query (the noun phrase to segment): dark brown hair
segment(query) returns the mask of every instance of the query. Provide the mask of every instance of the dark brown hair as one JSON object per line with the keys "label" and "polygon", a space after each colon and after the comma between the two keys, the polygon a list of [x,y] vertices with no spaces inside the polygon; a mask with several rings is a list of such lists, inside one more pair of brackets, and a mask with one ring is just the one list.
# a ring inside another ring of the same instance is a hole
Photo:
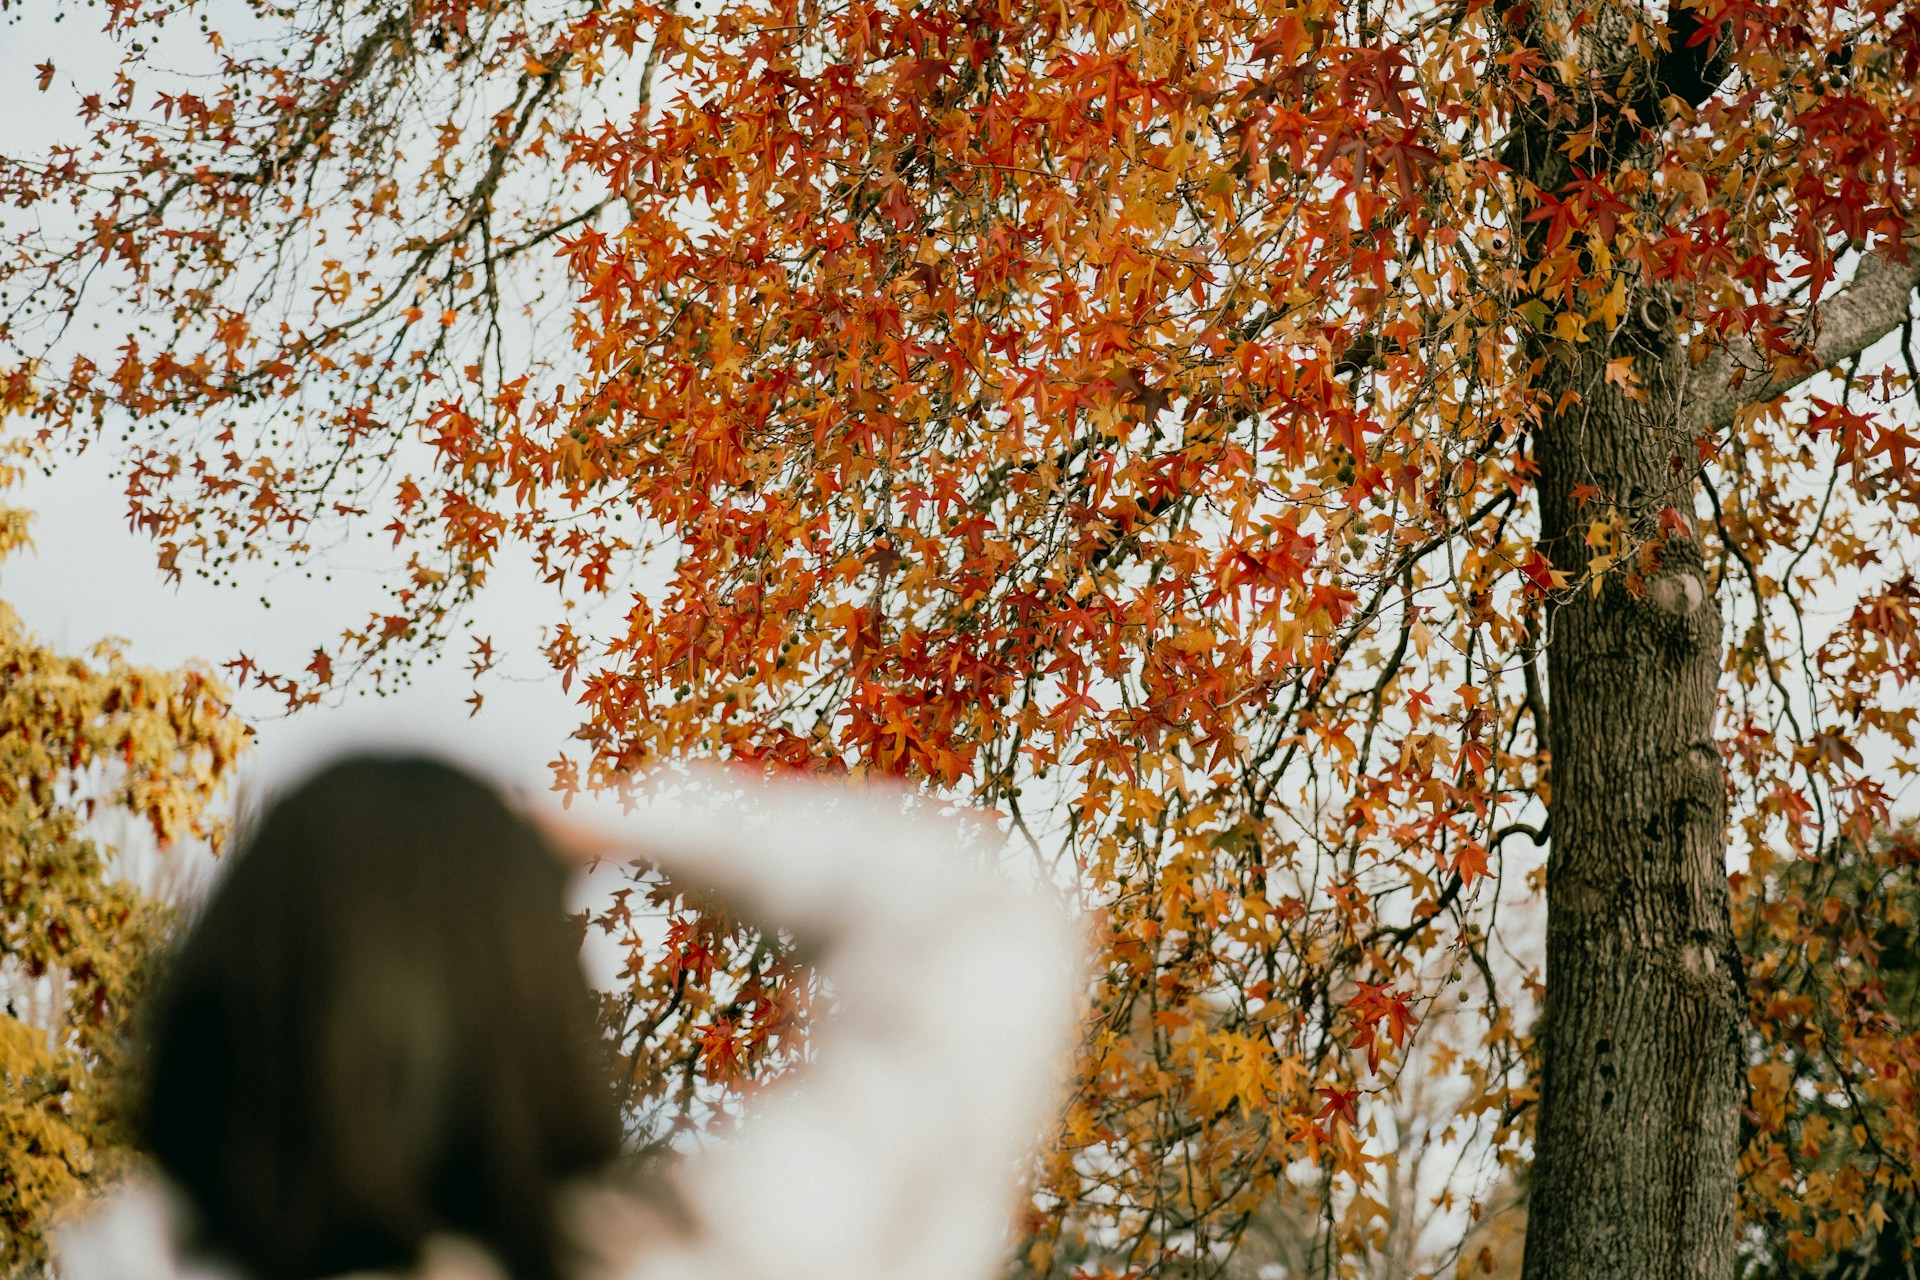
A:
{"label": "dark brown hair", "polygon": [[195,1247],[259,1280],[291,1280],[416,1266],[427,1234],[453,1232],[483,1245],[519,1280],[553,1280],[569,1266],[557,1217],[562,1183],[605,1167],[619,1155],[621,1127],[579,957],[579,934],[564,913],[565,870],[535,829],[474,776],[427,758],[362,756],[331,765],[270,805],[246,830],[233,862],[172,961],[153,1013],[140,1136],[198,1213]]}

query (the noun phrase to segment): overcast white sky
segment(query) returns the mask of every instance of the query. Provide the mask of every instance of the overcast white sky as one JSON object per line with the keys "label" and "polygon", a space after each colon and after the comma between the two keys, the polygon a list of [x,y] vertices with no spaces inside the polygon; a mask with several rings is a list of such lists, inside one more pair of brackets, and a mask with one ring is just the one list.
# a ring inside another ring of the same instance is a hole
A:
{"label": "overcast white sky", "polygon": [[[79,456],[58,458],[52,477],[35,476],[0,497],[0,504],[34,511],[34,550],[0,563],[0,594],[35,632],[64,650],[80,651],[107,634],[125,638],[134,659],[169,666],[194,657],[221,664],[243,650],[272,668],[299,670],[317,645],[333,650],[342,628],[356,624],[381,600],[381,583],[394,562],[372,543],[320,553],[335,581],[307,580],[298,569],[245,575],[241,587],[219,587],[194,580],[169,586],[156,568],[153,547],[127,527],[125,496],[115,474],[120,460],[109,441]],[[258,731],[257,777],[275,782],[323,752],[358,740],[439,744],[529,782],[544,782],[544,768],[579,722],[575,707],[539,654],[541,630],[561,617],[555,592],[537,581],[526,559],[507,548],[474,619],[473,636],[489,636],[504,657],[483,682],[484,706],[470,719],[464,643],[444,662],[418,670],[413,686],[381,698],[360,689],[287,718],[274,694],[242,690],[239,705]],[[73,5],[60,23],[47,0],[32,0],[0,19],[0,144],[14,155],[32,154],[75,132],[74,110],[80,95],[110,78],[114,63],[98,27],[101,11]],[[51,59],[57,72],[49,93],[35,90],[35,66]],[[625,607],[615,600],[602,615],[618,619]]]}
{"label": "overcast white sky", "polygon": [[[271,664],[298,669],[317,645],[331,647],[343,625],[356,621],[375,589],[378,556],[368,554],[365,566],[329,562],[337,582],[323,586],[288,572],[247,574],[244,587],[217,587],[190,578],[178,587],[162,581],[150,543],[128,530],[125,499],[106,449],[60,461],[51,477],[34,477],[0,499],[32,511],[35,549],[0,563],[0,594],[33,630],[65,651],[80,651],[107,634],[125,637],[134,659],[169,666],[196,657],[223,663],[242,650]],[[560,617],[553,590],[537,581],[528,563],[508,552],[475,614],[474,634],[490,637],[506,657],[480,684],[486,699],[476,716],[465,701],[472,687],[456,653],[453,660],[418,669],[413,685],[381,698],[362,690],[287,717],[276,694],[242,690],[239,705],[258,731],[259,770],[276,778],[318,752],[360,737],[438,742],[527,780],[537,777],[579,721],[575,707],[537,651],[543,625]]]}

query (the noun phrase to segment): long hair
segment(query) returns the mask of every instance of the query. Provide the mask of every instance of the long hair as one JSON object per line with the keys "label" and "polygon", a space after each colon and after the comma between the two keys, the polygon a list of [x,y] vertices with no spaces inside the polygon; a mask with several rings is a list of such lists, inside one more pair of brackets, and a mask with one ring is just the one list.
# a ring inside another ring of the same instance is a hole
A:
{"label": "long hair", "polygon": [[605,1167],[618,1156],[622,1129],[564,895],[565,870],[536,831],[484,783],[444,763],[410,757],[357,757],[328,767],[270,805],[245,832],[232,864],[169,966],[149,1028],[150,1058],[138,1124],[145,1147],[198,1211],[197,1250],[236,1266],[252,1280],[291,1280],[417,1266],[426,1236],[453,1232],[484,1246],[516,1280],[554,1280],[570,1266],[556,1202],[562,1184]]}

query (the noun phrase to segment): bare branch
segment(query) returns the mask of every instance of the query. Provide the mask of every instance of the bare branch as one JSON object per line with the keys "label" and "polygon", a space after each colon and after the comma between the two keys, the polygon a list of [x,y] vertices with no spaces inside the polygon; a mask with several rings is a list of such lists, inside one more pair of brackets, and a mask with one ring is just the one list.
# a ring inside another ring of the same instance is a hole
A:
{"label": "bare branch", "polygon": [[1808,359],[1803,362],[1771,361],[1744,336],[1714,350],[1692,371],[1680,421],[1683,439],[1711,436],[1731,426],[1739,409],[1782,396],[1814,375],[1857,355],[1908,321],[1910,293],[1920,285],[1920,253],[1911,253],[1905,263],[1875,253],[1863,259],[1851,283],[1813,311],[1817,334]]}

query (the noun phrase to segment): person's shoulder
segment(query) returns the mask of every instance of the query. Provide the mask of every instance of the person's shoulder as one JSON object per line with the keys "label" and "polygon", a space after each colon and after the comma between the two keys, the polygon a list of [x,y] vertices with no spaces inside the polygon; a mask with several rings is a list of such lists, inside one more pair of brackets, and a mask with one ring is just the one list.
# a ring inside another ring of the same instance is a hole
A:
{"label": "person's shoulder", "polygon": [[[238,1273],[203,1259],[192,1258],[181,1249],[190,1212],[181,1193],[158,1174],[146,1173],[124,1176],[99,1193],[71,1209],[53,1234],[53,1280],[244,1280]],[[370,1273],[339,1277],[343,1280],[508,1280],[485,1251],[456,1237],[441,1236],[428,1239],[417,1274],[406,1277]]]}
{"label": "person's shoulder", "polygon": [[[565,1188],[560,1205],[562,1228],[575,1248],[580,1280],[668,1280],[683,1273],[676,1261],[699,1257],[698,1235],[670,1180],[657,1165],[650,1163],[642,1167],[619,1170],[606,1177],[577,1181]],[[703,1280],[713,1280],[710,1268]]]}
{"label": "person's shoulder", "polygon": [[52,1234],[53,1274],[57,1280],[237,1280],[227,1272],[183,1260],[178,1252],[185,1212],[179,1193],[155,1175],[133,1174],[120,1178],[98,1194],[69,1210]]}
{"label": "person's shoulder", "polygon": [[[53,1280],[244,1280],[236,1272],[182,1253],[189,1212],[182,1194],[159,1175],[147,1173],[125,1176],[68,1212],[53,1234]],[[563,1195],[562,1214],[568,1234],[580,1251],[581,1280],[664,1280],[678,1274],[673,1261],[690,1252],[691,1238],[685,1218],[664,1179],[622,1179],[573,1183]],[[457,1236],[437,1235],[426,1241],[419,1269],[407,1276],[361,1272],[338,1280],[508,1280],[487,1251]]]}

